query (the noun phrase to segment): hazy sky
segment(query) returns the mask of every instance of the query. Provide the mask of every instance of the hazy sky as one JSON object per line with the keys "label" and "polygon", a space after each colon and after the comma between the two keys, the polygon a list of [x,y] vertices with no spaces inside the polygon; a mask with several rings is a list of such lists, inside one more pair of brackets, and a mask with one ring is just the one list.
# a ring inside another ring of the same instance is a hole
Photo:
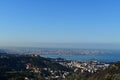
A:
{"label": "hazy sky", "polygon": [[114,45],[116,44],[120,47],[120,36],[120,0],[0,0],[0,46],[24,46],[29,44],[30,46],[35,45],[33,46],[38,46],[40,45],[36,43],[46,43],[44,44],[51,43],[62,43],[73,44],[82,43],[88,44],[86,43],[93,44],[91,43],[98,44],[110,44]]}

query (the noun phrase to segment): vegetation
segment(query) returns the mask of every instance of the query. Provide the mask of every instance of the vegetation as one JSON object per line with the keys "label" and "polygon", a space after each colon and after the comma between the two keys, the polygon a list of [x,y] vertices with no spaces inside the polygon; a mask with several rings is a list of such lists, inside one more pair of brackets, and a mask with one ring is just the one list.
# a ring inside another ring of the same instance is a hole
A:
{"label": "vegetation", "polygon": [[[38,56],[34,55],[21,55],[9,54],[1,53],[0,56],[0,79],[3,80],[26,80],[24,79],[28,80],[30,79],[33,80],[46,80],[45,77],[48,77],[48,80],[120,80],[120,62],[117,62],[111,65],[105,70],[98,73],[86,73],[88,72],[84,73],[74,73],[72,70],[72,69],[66,67],[59,64],[55,62],[50,60],[51,59],[41,57],[37,55]],[[44,70],[44,68],[45,68],[55,71],[59,71],[54,74],[55,76],[55,74],[60,75],[62,75],[58,72],[60,71],[64,71],[69,72],[71,73],[65,78],[64,79],[60,77],[60,78],[55,79],[51,78],[52,74],[48,70]],[[29,64],[31,64],[32,68],[26,69],[26,65]],[[35,72],[33,69],[38,67],[40,72]],[[29,79],[27,79],[28,77]]]}
{"label": "vegetation", "polygon": [[88,73],[83,73],[85,74],[78,73],[74,73],[70,75],[65,79],[63,80],[120,80],[120,62],[117,62],[115,63],[110,66],[109,65],[109,69],[108,67],[106,70],[102,71],[99,73],[92,73],[94,74]]}
{"label": "vegetation", "polygon": [[[70,71],[72,70],[59,64],[50,60],[51,59],[44,58],[37,55],[38,56],[32,55],[18,55],[12,54],[14,55],[10,54],[0,54],[0,79],[3,80],[24,80],[25,77],[29,77],[29,78],[37,80],[38,79],[43,79],[43,77],[52,75],[48,72],[50,71],[46,71],[42,69],[44,68],[48,68],[52,70],[59,70]],[[42,74],[37,73],[32,70],[35,68],[39,68],[41,73]],[[26,69],[26,64],[31,64],[32,68],[28,69]]]}

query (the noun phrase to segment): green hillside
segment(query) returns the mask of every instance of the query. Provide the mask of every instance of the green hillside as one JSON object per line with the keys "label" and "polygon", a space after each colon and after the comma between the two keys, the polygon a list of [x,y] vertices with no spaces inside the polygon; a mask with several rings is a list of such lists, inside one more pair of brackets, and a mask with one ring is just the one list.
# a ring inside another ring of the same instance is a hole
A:
{"label": "green hillside", "polygon": [[[106,69],[102,71],[95,73],[89,73],[87,72],[83,73],[79,72],[75,73],[73,72],[72,68],[70,68],[63,66],[48,58],[44,58],[38,55],[21,55],[11,54],[1,53],[0,56],[0,79],[3,80],[34,80],[120,80],[120,62],[117,62],[112,64]],[[67,77],[66,75],[64,79],[64,75],[67,74]]]}
{"label": "green hillside", "polygon": [[[50,60],[51,59],[44,58],[37,55],[38,56],[34,55],[17,55],[13,54],[15,55],[9,54],[0,54],[0,79],[5,80],[9,80],[7,79],[14,80],[11,78],[14,78],[16,80],[17,78],[20,79],[24,79],[24,77],[27,77],[35,79],[36,77],[36,79],[39,78],[41,80],[40,78],[47,76],[51,76],[50,70],[58,72],[56,71],[70,71],[72,70],[59,64]],[[29,69],[26,69],[26,68],[28,64],[32,67],[29,67]],[[48,70],[44,70],[44,68],[46,69],[50,69]],[[40,73],[41,71],[41,75]]]}
{"label": "green hillside", "polygon": [[117,62],[111,65],[105,70],[98,73],[92,73],[94,74],[88,73],[82,73],[84,74],[80,73],[74,73],[69,76],[65,79],[63,80],[120,80],[120,62]]}
{"label": "green hillside", "polygon": [[94,79],[95,80],[120,80],[120,62],[115,62],[117,63],[112,64],[109,68],[103,71],[98,74],[95,74],[92,78],[91,76],[90,80]]}

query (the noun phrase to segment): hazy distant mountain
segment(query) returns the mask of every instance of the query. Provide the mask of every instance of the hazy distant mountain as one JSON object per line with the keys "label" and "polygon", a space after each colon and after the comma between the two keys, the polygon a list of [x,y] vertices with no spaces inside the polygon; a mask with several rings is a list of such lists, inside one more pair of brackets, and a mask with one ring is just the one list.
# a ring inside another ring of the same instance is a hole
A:
{"label": "hazy distant mountain", "polygon": [[5,51],[1,49],[0,50],[0,54],[7,54],[6,51]]}
{"label": "hazy distant mountain", "polygon": [[3,50],[7,52],[7,53],[14,54],[101,54],[108,53],[112,53],[112,51],[110,50],[106,50],[102,49],[104,50],[100,49],[73,49],[59,48],[7,48]]}

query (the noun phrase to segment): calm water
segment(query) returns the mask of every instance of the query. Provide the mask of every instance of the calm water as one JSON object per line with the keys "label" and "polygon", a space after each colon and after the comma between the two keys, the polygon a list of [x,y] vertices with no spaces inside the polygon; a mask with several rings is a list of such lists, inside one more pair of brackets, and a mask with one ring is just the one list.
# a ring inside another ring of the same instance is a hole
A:
{"label": "calm water", "polygon": [[93,60],[93,59],[98,61],[105,62],[113,62],[120,61],[120,53],[118,52],[114,53],[110,53],[100,54],[93,54],[83,55],[79,54],[75,55],[71,54],[73,55],[60,54],[62,55],[58,54],[44,54],[40,55],[43,57],[54,58],[63,58],[69,60],[76,60],[80,61]]}

